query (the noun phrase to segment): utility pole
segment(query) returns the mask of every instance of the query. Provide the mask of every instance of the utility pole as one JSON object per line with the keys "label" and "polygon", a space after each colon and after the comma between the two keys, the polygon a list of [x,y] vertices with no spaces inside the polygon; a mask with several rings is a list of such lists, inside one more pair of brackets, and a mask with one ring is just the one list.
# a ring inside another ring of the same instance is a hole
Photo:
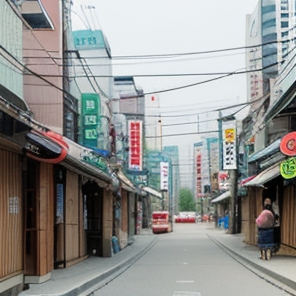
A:
{"label": "utility pole", "polygon": [[238,215],[237,192],[237,148],[236,125],[236,120],[234,116],[230,116],[222,117],[222,113],[220,111],[218,125],[219,123],[219,129],[220,149],[222,156],[220,160],[220,168],[229,172],[230,195],[229,206],[229,213],[228,230],[230,234],[235,234],[238,230]]}
{"label": "utility pole", "polygon": [[230,192],[229,211],[229,232],[230,234],[234,234],[237,233],[238,218],[237,203],[237,169],[234,169],[229,171],[230,179]]}

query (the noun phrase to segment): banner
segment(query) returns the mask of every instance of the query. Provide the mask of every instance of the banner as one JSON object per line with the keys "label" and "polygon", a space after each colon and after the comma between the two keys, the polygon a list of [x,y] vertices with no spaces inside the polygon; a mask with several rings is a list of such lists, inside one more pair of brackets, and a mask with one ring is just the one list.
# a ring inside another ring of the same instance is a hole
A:
{"label": "banner", "polygon": [[160,189],[163,190],[168,190],[169,172],[169,163],[165,162],[160,162]]}
{"label": "banner", "polygon": [[223,153],[223,169],[226,170],[233,169],[237,169],[236,145],[236,122],[234,121],[225,121],[227,122],[222,122],[222,133]]}
{"label": "banner", "polygon": [[129,169],[131,170],[138,171],[142,171],[142,160],[143,156],[142,147],[142,121],[136,120],[138,121],[129,120],[128,123],[129,145]]}

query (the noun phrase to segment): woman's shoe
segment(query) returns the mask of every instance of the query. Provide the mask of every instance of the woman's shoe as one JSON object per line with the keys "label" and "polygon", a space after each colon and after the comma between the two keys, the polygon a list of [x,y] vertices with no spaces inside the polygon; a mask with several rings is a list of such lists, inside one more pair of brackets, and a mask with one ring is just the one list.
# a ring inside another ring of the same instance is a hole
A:
{"label": "woman's shoe", "polygon": [[266,259],[266,253],[265,249],[262,249],[261,252],[261,259],[264,260]]}
{"label": "woman's shoe", "polygon": [[267,249],[266,252],[266,260],[270,260],[271,258],[271,249]]}

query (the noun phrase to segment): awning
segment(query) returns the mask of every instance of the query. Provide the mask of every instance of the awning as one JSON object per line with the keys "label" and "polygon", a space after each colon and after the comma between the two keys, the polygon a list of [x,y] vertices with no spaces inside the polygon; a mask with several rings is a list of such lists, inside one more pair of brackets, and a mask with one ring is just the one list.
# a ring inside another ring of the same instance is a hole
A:
{"label": "awning", "polygon": [[143,189],[143,190],[150,194],[155,196],[159,198],[162,198],[162,194],[159,192],[149,187],[145,187],[147,186],[141,188]]}
{"label": "awning", "polygon": [[260,173],[256,176],[250,181],[245,183],[244,186],[252,186],[263,187],[264,184],[280,175],[280,162],[277,163],[265,170]]}
{"label": "awning", "polygon": [[26,143],[24,147],[27,155],[32,158],[39,161],[50,163],[54,164],[59,163],[64,160],[67,154],[68,150],[68,146],[63,140],[63,136],[54,132],[50,131],[46,132],[32,131],[27,133],[25,137],[26,139]]}
{"label": "awning", "polygon": [[117,174],[118,177],[121,183],[122,188],[126,190],[127,191],[137,193],[138,191],[138,190],[134,185],[120,169]]}
{"label": "awning", "polygon": [[109,184],[113,185],[114,179],[111,175],[99,169],[99,168],[87,163],[80,158],[86,148],[80,145],[69,139],[64,137],[64,141],[68,144],[69,150],[68,148],[68,153],[65,159],[61,164],[71,170],[81,175],[97,181],[100,186],[103,187]]}
{"label": "awning", "polygon": [[97,182],[101,187],[105,187],[110,184],[114,184],[111,176],[88,164],[68,154],[65,159],[61,164],[65,167],[78,174],[88,178]]}
{"label": "awning", "polygon": [[281,139],[275,140],[272,144],[265,148],[260,150],[259,151],[254,153],[249,157],[248,162],[249,163],[259,160],[259,159],[273,155],[277,152],[280,151],[280,145]]}
{"label": "awning", "polygon": [[[24,112],[29,112],[29,108],[27,104],[24,100],[13,93],[6,88],[4,86],[0,85],[0,98],[2,102],[5,102],[6,99],[10,104],[12,104]],[[3,54],[3,51],[1,47],[0,48],[0,53],[1,55],[5,55],[5,51]]]}
{"label": "awning", "polygon": [[212,203],[216,203],[224,200],[230,197],[230,191],[227,191],[223,193],[211,201]]}
{"label": "awning", "polygon": [[252,176],[246,178],[240,181],[239,186],[245,186],[243,185],[247,183],[248,182],[249,182],[256,177],[256,175],[252,175]]}
{"label": "awning", "polygon": [[32,0],[28,1],[21,1],[20,10],[23,17],[27,22],[33,29],[54,29],[54,27],[42,4],[40,0]]}

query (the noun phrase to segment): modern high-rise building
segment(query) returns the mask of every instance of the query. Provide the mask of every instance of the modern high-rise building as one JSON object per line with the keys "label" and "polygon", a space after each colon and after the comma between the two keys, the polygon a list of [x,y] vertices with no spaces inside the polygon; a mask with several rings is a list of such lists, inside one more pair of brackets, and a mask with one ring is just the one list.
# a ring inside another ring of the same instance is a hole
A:
{"label": "modern high-rise building", "polygon": [[[274,98],[274,94],[269,94],[275,79],[280,72],[281,67],[284,63],[295,46],[295,18],[296,0],[259,0],[257,6],[251,15],[247,15],[246,26],[246,43],[247,51],[246,55],[247,77],[247,89],[249,101],[251,102],[249,116],[250,121],[249,127],[246,131],[247,138],[245,139],[256,146],[256,150],[264,148],[267,140],[261,132],[264,119],[264,114]],[[277,137],[278,130],[282,130],[287,128],[281,120],[274,122],[273,131],[275,135],[270,137],[271,142]],[[256,132],[258,136],[253,137]]]}

